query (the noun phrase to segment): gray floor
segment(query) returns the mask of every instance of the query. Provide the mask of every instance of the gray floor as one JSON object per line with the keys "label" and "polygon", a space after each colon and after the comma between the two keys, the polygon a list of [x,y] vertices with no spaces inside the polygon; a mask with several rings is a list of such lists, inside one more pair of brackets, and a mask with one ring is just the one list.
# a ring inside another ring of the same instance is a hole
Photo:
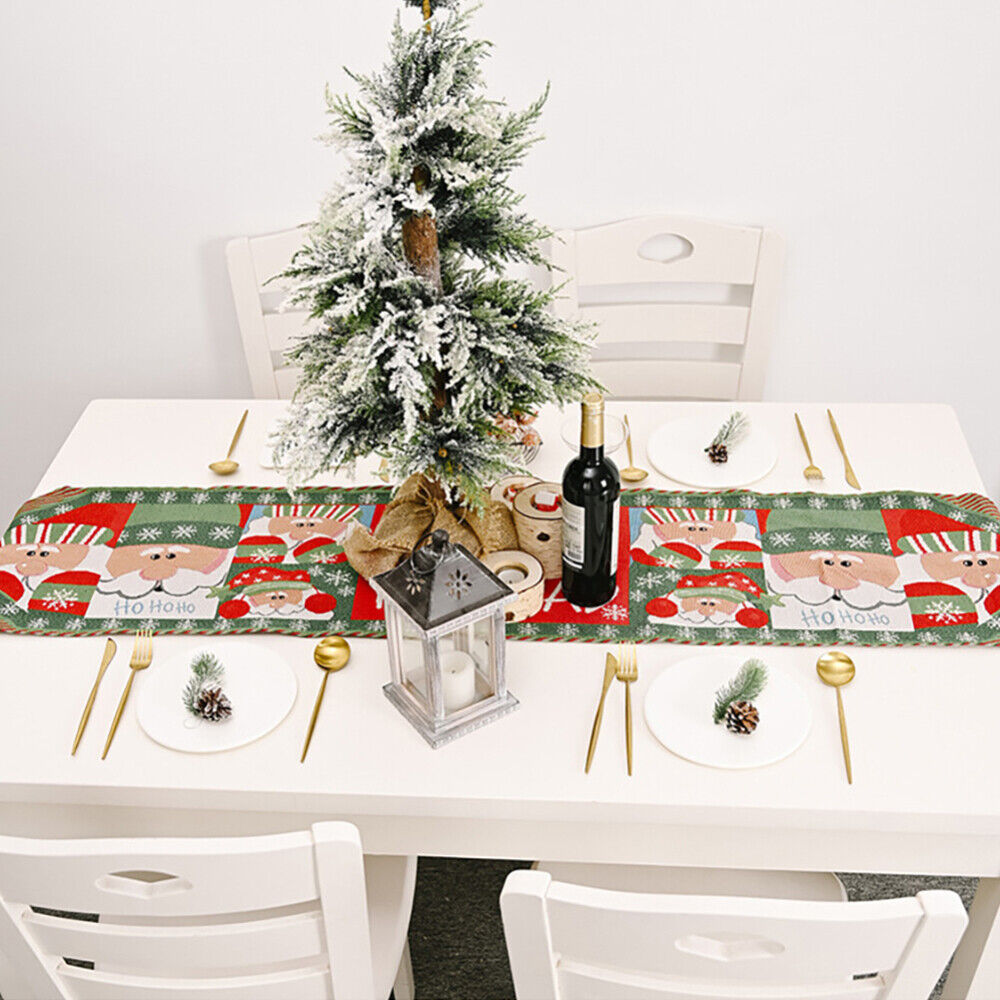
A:
{"label": "gray floor", "polygon": [[[409,938],[418,1000],[514,1000],[498,905],[499,895],[508,872],[530,865],[524,861],[484,861],[420,858],[417,887]],[[948,888],[960,893],[967,908],[975,888],[975,880],[921,877],[841,874],[851,899],[878,899],[912,895],[923,888]]]}

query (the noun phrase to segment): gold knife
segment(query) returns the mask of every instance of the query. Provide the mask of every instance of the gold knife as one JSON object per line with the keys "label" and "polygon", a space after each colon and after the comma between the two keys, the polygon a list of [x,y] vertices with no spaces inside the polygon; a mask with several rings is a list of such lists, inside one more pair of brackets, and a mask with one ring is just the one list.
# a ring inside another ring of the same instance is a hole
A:
{"label": "gold knife", "polygon": [[844,460],[845,472],[845,478],[848,484],[854,488],[860,490],[861,488],[850,462],[838,427],[831,411],[828,409],[827,411],[832,430],[839,448]]}
{"label": "gold knife", "polygon": [[617,673],[617,662],[614,656],[608,652],[606,659],[606,664],[601,695],[594,721],[585,766],[585,773],[589,773],[596,746],[602,720],[605,700],[608,691]]}
{"label": "gold knife", "polygon": [[98,691],[101,681],[116,652],[116,644],[113,639],[108,638],[98,673],[91,690],[80,720],[72,748],[71,755],[75,755],[90,716]]}

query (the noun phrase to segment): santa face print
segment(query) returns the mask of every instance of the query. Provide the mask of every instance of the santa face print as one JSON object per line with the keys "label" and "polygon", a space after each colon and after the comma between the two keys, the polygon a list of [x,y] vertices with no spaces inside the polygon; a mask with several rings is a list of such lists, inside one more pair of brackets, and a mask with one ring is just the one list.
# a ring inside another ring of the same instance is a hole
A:
{"label": "santa face print", "polygon": [[705,623],[720,624],[725,622],[732,621],[739,605],[721,598],[709,596],[700,596],[696,597],[684,597],[680,599],[681,617],[697,624]]}
{"label": "santa face print", "polygon": [[15,546],[0,546],[0,566],[8,565],[13,567],[19,575],[27,580],[35,577],[39,577],[51,570],[70,570],[76,568],[87,557],[88,545],[77,543],[26,543]]}
{"label": "santa face print", "polygon": [[778,578],[785,586],[779,588],[782,592],[802,597],[815,596],[822,600],[848,593],[853,597],[870,590],[882,591],[890,587],[899,577],[899,570],[894,557],[887,555],[847,551],[807,550],[771,556],[771,566]]}
{"label": "santa face print", "polygon": [[248,596],[247,600],[255,613],[266,616],[273,614],[293,614],[301,610],[305,591],[301,589],[275,589],[275,590],[256,593]]}
{"label": "santa face print", "polygon": [[200,588],[220,582],[224,572],[224,563],[229,554],[227,550],[198,545],[152,545],[123,545],[113,550],[107,562],[105,575],[98,588],[105,593],[116,593],[133,599],[158,591],[178,597],[189,594]]}
{"label": "santa face print", "polygon": [[1000,552],[931,552],[922,554],[920,558],[921,566],[928,576],[937,581],[959,583],[970,590],[983,590],[992,587],[1000,577]]}
{"label": "santa face print", "polygon": [[654,533],[661,543],[683,541],[700,548],[711,546],[721,541],[731,541],[736,537],[737,526],[734,522],[722,521],[684,521],[676,522],[658,523],[654,525]]}
{"label": "santa face print", "polygon": [[347,529],[347,525],[344,521],[305,516],[282,516],[270,518],[268,527],[271,535],[286,536],[295,541],[303,541],[320,535],[335,539],[344,534]]}

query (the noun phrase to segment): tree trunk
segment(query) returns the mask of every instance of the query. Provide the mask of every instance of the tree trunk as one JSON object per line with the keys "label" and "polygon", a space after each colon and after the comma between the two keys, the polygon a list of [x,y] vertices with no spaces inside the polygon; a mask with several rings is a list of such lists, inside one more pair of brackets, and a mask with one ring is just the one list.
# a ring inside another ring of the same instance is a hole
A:
{"label": "tree trunk", "polygon": [[[430,213],[413,213],[404,221],[402,229],[403,248],[405,258],[415,273],[431,283],[439,295],[442,291],[441,271],[436,222]],[[417,191],[422,192],[430,180],[429,171],[422,165],[418,165],[413,172],[412,179]]]}

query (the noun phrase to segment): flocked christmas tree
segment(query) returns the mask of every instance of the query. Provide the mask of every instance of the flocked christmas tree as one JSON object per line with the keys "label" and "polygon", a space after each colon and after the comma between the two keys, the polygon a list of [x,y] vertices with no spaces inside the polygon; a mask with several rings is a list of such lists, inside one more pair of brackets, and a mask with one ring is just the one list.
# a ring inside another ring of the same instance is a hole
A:
{"label": "flocked christmas tree", "polygon": [[326,94],[332,127],[326,139],[345,148],[348,165],[342,181],[326,198],[305,243],[282,278],[292,287],[290,302],[307,305],[320,323],[291,348],[288,359],[303,371],[288,417],[279,431],[276,458],[293,484],[374,452],[384,455],[398,480],[419,472],[439,481],[453,500],[477,503],[488,485],[516,464],[509,431],[499,429],[496,417],[530,413],[543,403],[576,401],[593,383],[588,373],[589,335],[585,328],[556,318],[549,309],[552,293],[502,274],[506,264],[544,264],[539,245],[550,233],[523,212],[508,179],[533,142],[545,95],[522,112],[487,97],[480,68],[490,43],[468,39],[469,16],[455,0],[405,0],[423,9],[424,23],[407,29],[397,14],[387,64],[376,74],[351,76],[359,90],[358,98]]}

